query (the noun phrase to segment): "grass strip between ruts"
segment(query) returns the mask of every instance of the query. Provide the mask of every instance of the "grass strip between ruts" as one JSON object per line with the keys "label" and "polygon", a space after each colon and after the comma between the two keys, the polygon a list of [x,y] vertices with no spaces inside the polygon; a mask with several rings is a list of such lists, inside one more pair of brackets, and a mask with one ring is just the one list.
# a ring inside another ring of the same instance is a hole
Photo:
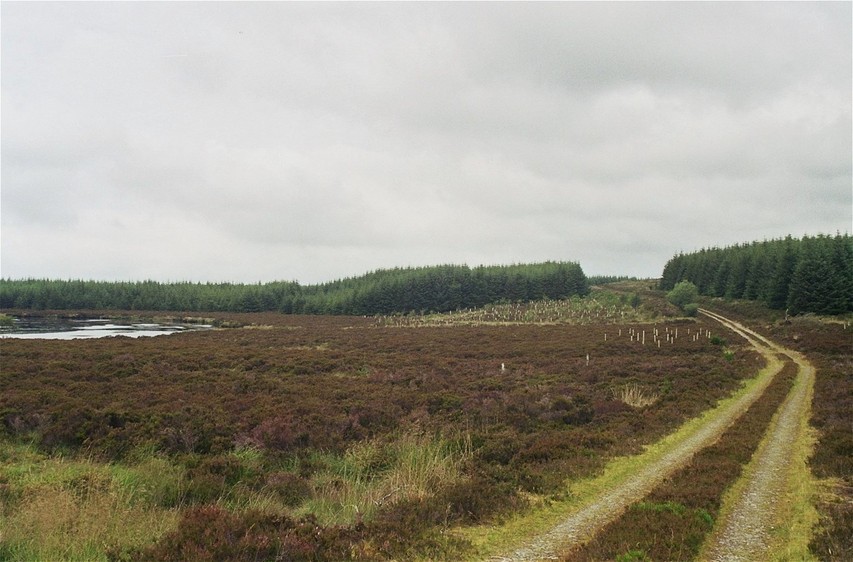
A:
{"label": "grass strip between ruts", "polygon": [[634,504],[619,518],[608,524],[593,540],[567,556],[564,560],[574,562],[597,560],[688,560],[694,558],[718,516],[723,494],[737,479],[759,444],[776,411],[791,389],[796,371],[790,363],[771,384],[766,391],[733,426],[724,433],[718,442],[695,455],[690,464],[674,474],[641,501]]}
{"label": "grass strip between ruts", "polygon": [[760,396],[782,368],[782,362],[771,355],[766,355],[768,363],[755,377],[744,382],[742,387],[727,398],[719,401],[715,407],[686,422],[676,431],[650,446],[640,455],[616,458],[610,462],[599,476],[567,484],[568,492],[567,499],[559,501],[544,501],[527,512],[516,515],[497,525],[469,527],[453,530],[458,535],[471,543],[477,559],[488,558],[514,549],[532,537],[546,531],[568,516],[579,511],[596,500],[606,491],[613,488],[628,478],[673,451],[707,425],[725,415],[747,395],[755,393]]}

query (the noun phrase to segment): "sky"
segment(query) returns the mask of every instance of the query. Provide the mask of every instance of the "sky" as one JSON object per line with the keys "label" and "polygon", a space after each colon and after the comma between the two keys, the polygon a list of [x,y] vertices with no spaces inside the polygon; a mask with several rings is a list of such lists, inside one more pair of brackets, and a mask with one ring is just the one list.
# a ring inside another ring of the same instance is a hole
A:
{"label": "sky", "polygon": [[599,2],[570,3],[13,2],[0,2],[0,277],[9,278],[239,282],[296,281],[309,285],[387,268],[447,264],[489,265],[554,261],[578,261],[587,275],[659,276],[666,261],[678,252],[793,235],[849,233],[853,229],[852,2],[755,3]]}

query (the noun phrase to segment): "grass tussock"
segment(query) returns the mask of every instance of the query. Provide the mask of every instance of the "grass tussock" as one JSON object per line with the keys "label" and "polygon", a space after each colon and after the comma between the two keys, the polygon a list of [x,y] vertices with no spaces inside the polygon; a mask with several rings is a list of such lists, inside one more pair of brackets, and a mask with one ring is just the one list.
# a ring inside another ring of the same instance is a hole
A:
{"label": "grass tussock", "polygon": [[657,393],[648,393],[639,386],[635,384],[627,384],[620,388],[612,390],[614,398],[633,408],[642,408],[650,406],[656,403],[660,398]]}
{"label": "grass tussock", "polygon": [[463,478],[463,464],[471,458],[471,445],[467,438],[455,443],[439,437],[414,432],[406,433],[391,441],[375,439],[357,443],[340,456],[316,453],[311,462],[325,467],[315,473],[311,480],[312,497],[299,507],[297,514],[314,515],[322,525],[347,524],[357,520],[370,519],[378,508],[407,500],[423,499],[432,496],[435,491],[453,485]]}
{"label": "grass tussock", "polygon": [[146,545],[156,540],[176,524],[178,517],[176,509],[163,507],[177,497],[174,493],[179,486],[181,474],[164,461],[153,458],[135,467],[118,467],[85,460],[72,460],[39,454],[31,446],[3,444],[1,457],[3,461],[0,471],[0,489],[2,500],[0,560],[106,560],[106,551]]}

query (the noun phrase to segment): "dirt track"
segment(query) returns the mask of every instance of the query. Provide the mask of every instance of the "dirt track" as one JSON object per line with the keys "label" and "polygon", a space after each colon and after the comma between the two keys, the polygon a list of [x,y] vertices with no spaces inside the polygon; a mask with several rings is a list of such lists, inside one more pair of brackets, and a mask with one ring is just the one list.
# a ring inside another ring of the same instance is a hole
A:
{"label": "dirt track", "polygon": [[668,476],[682,467],[698,451],[716,441],[723,432],[740,417],[763,392],[785,363],[779,359],[778,354],[788,355],[800,365],[799,383],[782,408],[783,413],[774,427],[780,434],[778,439],[769,439],[763,450],[770,461],[758,463],[766,468],[755,470],[756,490],[754,496],[744,495],[744,512],[733,509],[730,528],[718,535],[722,550],[711,550],[708,560],[738,560],[757,559],[738,554],[744,552],[758,552],[765,548],[768,522],[763,519],[756,519],[754,524],[745,524],[742,517],[755,517],[755,511],[764,512],[773,508],[767,502],[782,479],[779,465],[785,461],[785,444],[791,441],[806,402],[803,389],[809,387],[813,370],[798,354],[782,348],[743,326],[719,315],[703,310],[702,312],[747,339],[767,360],[768,366],[754,386],[736,400],[717,408],[707,422],[673,445],[661,457],[642,464],[644,468],[623,479],[620,483],[592,501],[579,506],[577,510],[552,528],[510,553],[489,559],[496,562],[530,562],[548,560],[558,560],[573,547],[586,541],[608,523],[618,517],[629,505],[640,500]]}
{"label": "dirt track", "polygon": [[773,526],[785,523],[777,520],[780,503],[785,494],[790,464],[795,457],[795,444],[800,436],[802,419],[808,415],[814,376],[814,367],[797,353],[780,347],[753,333],[758,338],[774,351],[787,356],[798,365],[798,375],[796,385],[780,408],[760,447],[745,470],[738,492],[723,508],[723,513],[727,514],[719,523],[700,556],[700,560],[726,561],[767,559]]}

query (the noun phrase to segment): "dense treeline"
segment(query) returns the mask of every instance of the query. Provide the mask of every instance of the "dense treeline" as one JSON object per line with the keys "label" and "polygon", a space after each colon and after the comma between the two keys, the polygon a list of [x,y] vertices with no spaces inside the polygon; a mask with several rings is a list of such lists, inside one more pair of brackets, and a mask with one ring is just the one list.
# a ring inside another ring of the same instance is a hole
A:
{"label": "dense treeline", "polygon": [[274,282],[261,284],[125,282],[108,282],[73,280],[0,280],[0,308],[51,310],[86,309],[210,311],[252,312],[271,311],[299,314],[384,314],[399,312],[441,312],[505,301],[524,301],[544,298],[559,299],[588,293],[588,280],[579,264],[572,262],[548,262],[538,264],[470,267],[456,265],[380,270],[355,278],[348,278],[323,284],[303,286],[296,282]]}
{"label": "dense treeline", "polygon": [[697,252],[675,256],[665,265],[660,283],[661,289],[670,290],[679,282],[686,280],[695,284],[702,295],[760,301],[774,309],[786,309],[793,314],[812,312],[822,314],[838,314],[853,311],[853,239],[849,234],[835,236],[821,235],[796,239],[791,237],[722,248],[703,249]]}
{"label": "dense treeline", "polygon": [[632,276],[618,276],[598,275],[593,276],[588,276],[588,283],[590,286],[595,285],[603,285],[621,282],[624,281],[637,281],[638,279]]}

